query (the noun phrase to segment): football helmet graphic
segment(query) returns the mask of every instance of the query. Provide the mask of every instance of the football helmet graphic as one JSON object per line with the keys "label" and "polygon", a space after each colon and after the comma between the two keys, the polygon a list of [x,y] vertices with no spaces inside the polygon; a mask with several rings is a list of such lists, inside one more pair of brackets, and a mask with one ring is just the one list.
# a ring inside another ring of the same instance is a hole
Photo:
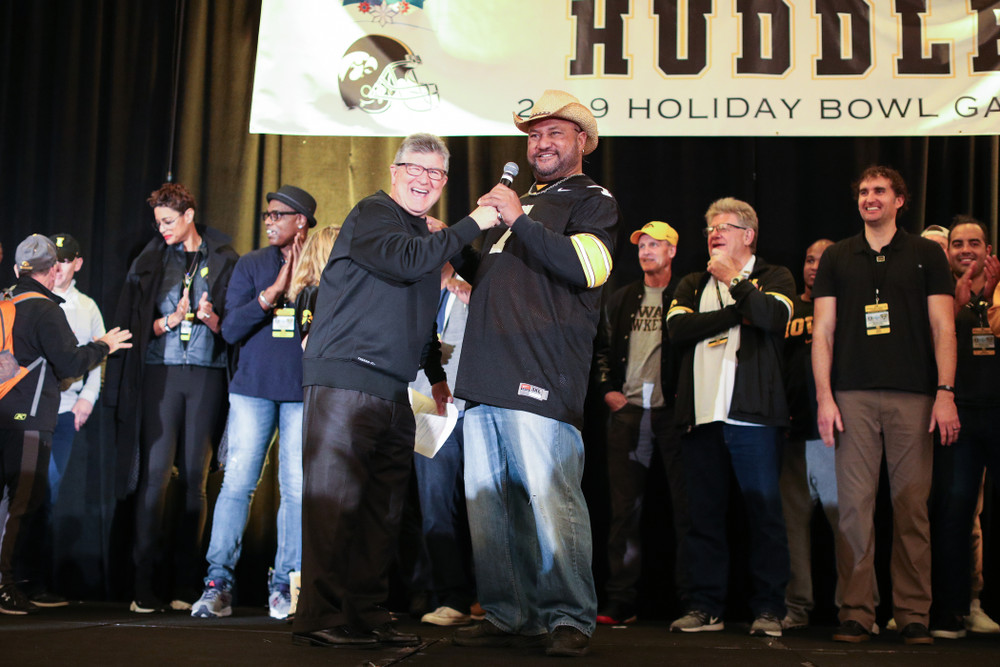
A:
{"label": "football helmet graphic", "polygon": [[338,72],[340,93],[348,109],[359,108],[369,113],[379,113],[385,111],[395,102],[403,103],[409,109],[415,111],[428,111],[436,107],[439,101],[437,84],[419,83],[414,70],[422,61],[408,46],[393,38],[382,35],[369,35],[359,39],[352,44],[342,58]]}

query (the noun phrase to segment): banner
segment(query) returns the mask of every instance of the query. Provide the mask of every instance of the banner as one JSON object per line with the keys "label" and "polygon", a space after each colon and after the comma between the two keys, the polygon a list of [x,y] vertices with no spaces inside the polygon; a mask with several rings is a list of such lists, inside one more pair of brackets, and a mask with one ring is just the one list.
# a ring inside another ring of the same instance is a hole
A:
{"label": "banner", "polygon": [[1000,133],[1000,0],[405,0],[263,0],[250,123],[250,132],[295,135],[402,136],[420,130],[447,136],[516,134],[511,113],[525,114],[546,88],[569,91],[593,110],[603,136],[951,135]]}

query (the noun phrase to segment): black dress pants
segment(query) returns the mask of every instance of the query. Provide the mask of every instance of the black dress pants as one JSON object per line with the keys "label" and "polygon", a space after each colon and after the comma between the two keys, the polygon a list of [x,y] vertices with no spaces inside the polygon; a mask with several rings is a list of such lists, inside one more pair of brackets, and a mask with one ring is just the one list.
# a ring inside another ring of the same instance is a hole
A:
{"label": "black dress pants", "polygon": [[366,630],[391,621],[390,612],[379,606],[388,596],[388,568],[396,549],[401,515],[412,465],[415,429],[411,407],[358,391],[307,385],[305,392],[303,439],[302,558],[301,591],[292,628],[296,632],[307,632],[350,624]]}

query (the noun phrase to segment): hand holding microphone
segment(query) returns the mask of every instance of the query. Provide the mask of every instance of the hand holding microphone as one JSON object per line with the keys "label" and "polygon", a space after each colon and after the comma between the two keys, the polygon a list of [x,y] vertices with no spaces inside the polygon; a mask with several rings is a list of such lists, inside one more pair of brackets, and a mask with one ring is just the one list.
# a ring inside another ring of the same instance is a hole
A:
{"label": "hand holding microphone", "polygon": [[491,207],[496,209],[498,220],[509,226],[523,213],[518,196],[510,187],[519,170],[517,163],[509,162],[504,166],[502,175],[498,184],[478,200],[477,204],[482,207]]}

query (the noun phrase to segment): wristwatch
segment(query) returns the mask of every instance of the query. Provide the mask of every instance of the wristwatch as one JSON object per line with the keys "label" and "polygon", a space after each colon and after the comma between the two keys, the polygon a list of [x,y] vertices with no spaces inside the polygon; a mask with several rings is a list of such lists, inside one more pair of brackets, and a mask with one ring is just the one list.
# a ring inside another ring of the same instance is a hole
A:
{"label": "wristwatch", "polygon": [[742,275],[736,275],[729,283],[729,288],[730,290],[737,286],[743,279]]}

